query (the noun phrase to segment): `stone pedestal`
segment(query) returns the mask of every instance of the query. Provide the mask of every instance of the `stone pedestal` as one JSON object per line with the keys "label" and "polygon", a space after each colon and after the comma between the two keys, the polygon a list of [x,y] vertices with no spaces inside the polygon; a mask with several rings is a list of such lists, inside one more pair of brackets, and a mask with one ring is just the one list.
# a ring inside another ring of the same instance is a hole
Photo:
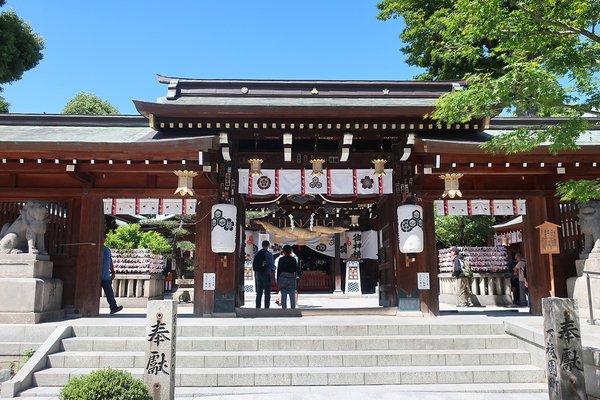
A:
{"label": "stone pedestal", "polygon": [[[600,253],[592,253],[586,255],[584,259],[576,260],[577,277],[572,277],[567,280],[568,297],[577,300],[580,308],[584,308],[587,309],[589,307],[588,294],[586,283],[586,277],[583,271],[588,271],[600,273]],[[600,309],[600,277],[591,275],[590,278],[590,283],[592,295],[593,309]]]}
{"label": "stone pedestal", "polygon": [[0,323],[36,323],[64,318],[64,311],[62,307],[62,296],[63,284],[61,280],[52,278],[53,265],[48,256],[24,253],[25,254],[4,254],[0,256]]}
{"label": "stone pedestal", "polygon": [[[188,302],[193,303],[194,299],[194,279],[176,279],[176,284],[177,288],[173,295],[173,300],[179,303],[186,303]],[[184,295],[184,292],[187,292],[187,295]]]}

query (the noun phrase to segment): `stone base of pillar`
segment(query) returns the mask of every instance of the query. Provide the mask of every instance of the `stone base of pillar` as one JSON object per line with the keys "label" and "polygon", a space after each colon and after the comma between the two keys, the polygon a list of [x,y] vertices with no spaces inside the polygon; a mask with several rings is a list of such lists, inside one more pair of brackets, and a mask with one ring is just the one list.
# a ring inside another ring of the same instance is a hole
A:
{"label": "stone base of pillar", "polygon": [[[579,308],[589,309],[588,293],[586,281],[586,277],[583,271],[588,271],[600,273],[600,253],[591,253],[586,255],[586,259],[575,260],[578,277],[572,277],[567,280],[567,285],[568,297],[577,300]],[[592,293],[593,309],[600,309],[600,279],[596,278],[592,275],[590,278],[590,284]]]}
{"label": "stone base of pillar", "polygon": [[65,314],[62,308],[62,298],[63,284],[61,280],[52,278],[53,264],[48,257],[34,254],[2,254],[0,258],[0,323],[22,323],[31,324],[64,318]]}

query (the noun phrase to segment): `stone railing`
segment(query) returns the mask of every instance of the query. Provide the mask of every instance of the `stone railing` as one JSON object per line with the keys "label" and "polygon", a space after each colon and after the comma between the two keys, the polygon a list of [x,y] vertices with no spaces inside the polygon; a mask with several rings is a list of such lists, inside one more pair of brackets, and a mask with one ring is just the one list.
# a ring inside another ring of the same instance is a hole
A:
{"label": "stone railing", "polygon": [[[474,273],[471,282],[471,290],[474,297],[472,300],[477,305],[509,305],[513,303],[513,298],[511,288],[511,275],[508,273]],[[440,291],[440,302],[445,303],[452,304],[456,303],[455,289],[456,285],[456,279],[449,273],[441,273],[438,275]]]}
{"label": "stone railing", "polygon": [[[113,289],[117,303],[125,307],[146,307],[148,300],[162,300],[164,293],[164,276],[161,274],[116,274],[112,282]],[[104,293],[102,291],[101,307],[107,307],[104,297]]]}

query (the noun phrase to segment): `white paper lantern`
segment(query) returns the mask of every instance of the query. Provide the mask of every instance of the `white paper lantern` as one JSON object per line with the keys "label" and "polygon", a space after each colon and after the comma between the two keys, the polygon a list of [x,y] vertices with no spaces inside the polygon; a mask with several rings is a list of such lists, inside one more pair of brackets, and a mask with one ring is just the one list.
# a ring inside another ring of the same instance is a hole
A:
{"label": "white paper lantern", "polygon": [[234,253],[236,248],[237,216],[237,211],[236,206],[229,204],[217,204],[212,206],[211,217],[211,248],[214,253]]}
{"label": "white paper lantern", "polygon": [[423,251],[423,211],[421,206],[415,205],[402,205],[397,208],[399,240],[399,248],[402,253],[419,253]]}

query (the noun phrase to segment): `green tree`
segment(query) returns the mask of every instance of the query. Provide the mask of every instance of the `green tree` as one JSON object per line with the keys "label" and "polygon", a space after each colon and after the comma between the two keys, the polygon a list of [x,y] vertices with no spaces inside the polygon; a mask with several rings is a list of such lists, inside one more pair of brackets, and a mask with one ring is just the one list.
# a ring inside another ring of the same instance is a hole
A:
{"label": "green tree", "polygon": [[142,231],[139,223],[120,226],[106,235],[105,244],[108,248],[127,250],[141,248],[148,249],[154,254],[168,255],[171,251],[171,245],[169,241],[158,232],[150,231]]}
{"label": "green tree", "polygon": [[107,101],[101,99],[97,96],[86,92],[78,92],[65,106],[63,110],[63,114],[90,115],[112,115],[119,114],[118,109],[114,107]]}
{"label": "green tree", "polygon": [[144,229],[155,229],[161,232],[171,244],[168,258],[172,259],[178,276],[182,277],[185,271],[193,271],[193,262],[188,255],[195,250],[195,243],[186,239],[193,234],[183,226],[193,222],[195,217],[191,216],[178,215],[173,219],[166,220],[150,219],[139,221]]}
{"label": "green tree", "polygon": [[468,86],[441,97],[431,117],[437,120],[452,123],[495,116],[504,109],[519,115],[556,116],[569,117],[553,126],[541,126],[534,129],[520,129],[494,138],[483,146],[487,151],[511,153],[527,151],[548,142],[550,153],[577,149],[577,139],[592,123],[582,118],[585,113],[597,115],[600,108],[600,61],[600,37],[596,34],[600,13],[600,0],[383,0],[378,5],[380,19],[404,18],[405,27],[400,36],[405,45],[402,50],[407,56],[407,63],[426,69],[419,79],[465,79]]}
{"label": "green tree", "polygon": [[439,216],[435,215],[435,226],[436,240],[448,247],[453,246],[482,246],[486,244],[486,239],[493,234],[493,226],[496,219],[492,216]]}
{"label": "green tree", "polygon": [[[29,24],[25,21],[21,19],[12,11],[5,11],[0,13],[0,84],[9,83],[21,79],[24,72],[36,66],[43,57],[42,52],[44,48],[44,41],[37,33],[33,32]],[[0,112],[8,112],[9,104],[0,95]],[[5,0],[0,0],[0,8],[5,4]],[[0,86],[0,93],[3,91]]]}

